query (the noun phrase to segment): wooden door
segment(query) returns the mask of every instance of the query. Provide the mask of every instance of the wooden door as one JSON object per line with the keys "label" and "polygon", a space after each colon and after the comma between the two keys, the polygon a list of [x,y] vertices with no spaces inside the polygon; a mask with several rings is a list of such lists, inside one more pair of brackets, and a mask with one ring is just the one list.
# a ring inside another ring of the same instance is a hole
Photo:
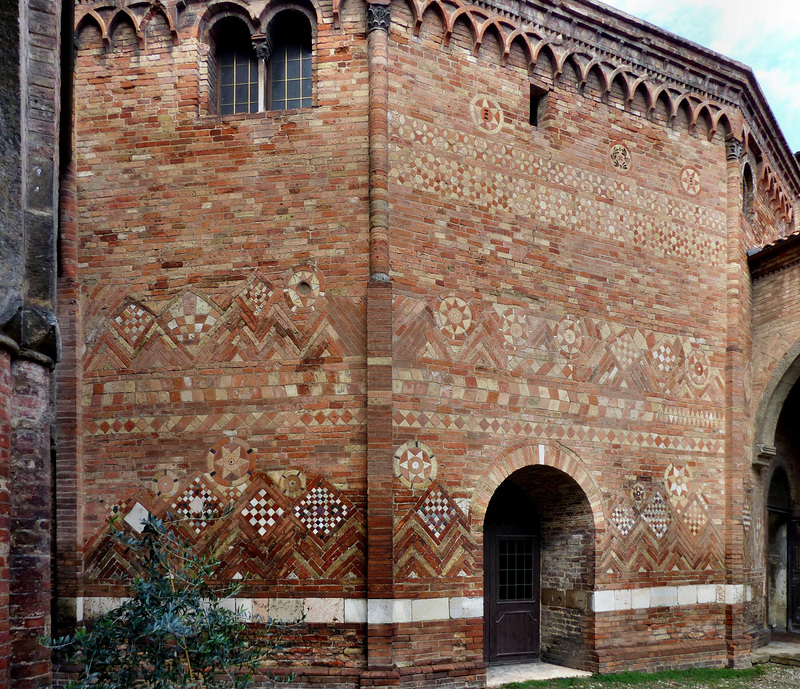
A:
{"label": "wooden door", "polygon": [[521,532],[517,529],[504,529],[500,527],[485,532],[485,587],[484,591],[485,613],[485,655],[487,662],[535,660],[539,658],[540,628],[540,558],[539,537]]}

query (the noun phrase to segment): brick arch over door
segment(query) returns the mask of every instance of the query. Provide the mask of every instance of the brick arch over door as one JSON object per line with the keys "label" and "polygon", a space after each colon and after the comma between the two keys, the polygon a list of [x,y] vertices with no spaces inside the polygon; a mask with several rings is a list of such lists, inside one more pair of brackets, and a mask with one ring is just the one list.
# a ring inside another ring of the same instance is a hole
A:
{"label": "brick arch over door", "polygon": [[535,443],[512,448],[501,454],[491,467],[488,473],[479,483],[472,497],[470,510],[471,528],[473,532],[482,532],[485,514],[492,496],[500,484],[514,472],[524,467],[540,465],[552,467],[560,470],[575,480],[584,492],[591,508],[594,520],[595,532],[598,540],[605,531],[606,520],[599,488],[575,453],[555,443]]}

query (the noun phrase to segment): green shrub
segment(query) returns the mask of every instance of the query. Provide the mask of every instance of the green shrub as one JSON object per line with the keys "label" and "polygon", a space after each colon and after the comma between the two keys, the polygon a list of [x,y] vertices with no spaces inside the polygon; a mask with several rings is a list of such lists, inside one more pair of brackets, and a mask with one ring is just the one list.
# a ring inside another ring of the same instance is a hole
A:
{"label": "green shrub", "polygon": [[265,658],[276,648],[279,629],[271,623],[249,624],[243,612],[222,607],[223,600],[234,598],[241,591],[241,581],[221,587],[208,584],[218,562],[217,558],[197,556],[191,544],[179,538],[163,521],[150,515],[139,537],[117,532],[114,537],[127,547],[141,574],[132,581],[130,596],[122,605],[79,629],[71,636],[53,640],[50,646],[65,651],[69,661],[81,666],[81,675],[70,687],[102,689],[148,689],[246,687]]}

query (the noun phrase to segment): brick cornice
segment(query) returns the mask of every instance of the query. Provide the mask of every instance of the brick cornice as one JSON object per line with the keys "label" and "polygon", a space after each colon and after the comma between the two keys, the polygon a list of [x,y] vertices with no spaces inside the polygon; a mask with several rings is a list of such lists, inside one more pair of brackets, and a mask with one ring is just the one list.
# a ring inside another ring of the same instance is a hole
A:
{"label": "brick cornice", "polygon": [[800,262],[800,235],[795,234],[748,255],[748,263],[752,279],[755,280],[796,265]]}
{"label": "brick cornice", "polygon": [[[449,40],[456,20],[466,19],[472,23],[476,54],[487,31],[498,31],[504,46],[503,62],[507,59],[513,41],[520,39],[526,43],[530,69],[543,49],[549,50],[557,63],[555,79],[569,58],[582,60],[580,77],[583,81],[591,70],[598,68],[609,80],[621,75],[631,95],[642,85],[647,91],[652,111],[659,96],[666,95],[671,103],[671,121],[688,98],[691,111],[691,130],[705,109],[712,121],[711,134],[720,131],[726,136],[732,135],[744,141],[746,149],[763,158],[760,178],[768,185],[773,185],[776,176],[787,191],[780,190],[776,205],[788,220],[793,216],[793,199],[800,197],[800,167],[790,151],[751,69],[741,63],[638,19],[587,0],[565,0],[555,5],[538,0],[484,2],[480,0],[470,3],[459,0],[445,6],[437,0],[409,0],[415,22],[414,32],[418,35],[426,10],[433,5],[438,6],[445,21],[445,45]],[[334,13],[339,2],[334,0]]]}
{"label": "brick cornice", "polygon": [[[476,38],[476,52],[487,30],[499,30],[505,45],[504,61],[508,56],[512,41],[520,38],[528,44],[531,66],[545,46],[556,56],[560,68],[571,55],[587,57],[585,74],[598,64],[608,76],[622,73],[628,85],[636,88],[643,82],[653,103],[665,90],[673,105],[673,117],[684,98],[693,98],[691,127],[705,108],[712,119],[712,132],[725,125],[726,132],[744,140],[747,149],[762,154],[765,160],[763,179],[770,180],[777,175],[788,192],[778,205],[788,217],[800,193],[800,169],[750,68],[745,65],[639,19],[589,0],[565,0],[555,3],[538,0],[454,1],[444,5],[438,0],[408,0],[415,22],[414,32],[418,33],[426,11],[431,5],[438,6],[446,23],[446,43],[456,18],[465,18],[472,23]],[[95,21],[107,46],[114,17],[123,11],[133,24],[140,42],[144,43],[144,25],[156,11],[164,15],[176,43],[184,29],[179,18],[180,2],[151,2],[151,11],[142,13],[140,1],[96,2],[80,3],[75,18],[76,28],[86,21]],[[337,27],[341,0],[331,0],[334,22]],[[257,14],[256,7],[245,12]]]}

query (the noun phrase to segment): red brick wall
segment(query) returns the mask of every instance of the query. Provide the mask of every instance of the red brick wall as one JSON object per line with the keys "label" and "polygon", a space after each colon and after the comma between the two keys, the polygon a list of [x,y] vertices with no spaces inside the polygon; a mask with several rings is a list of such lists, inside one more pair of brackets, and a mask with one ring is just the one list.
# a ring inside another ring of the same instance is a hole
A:
{"label": "red brick wall", "polygon": [[[730,435],[744,385],[740,360],[726,355],[733,316],[747,320],[747,311],[725,297],[743,287],[743,248],[776,232],[763,188],[758,188],[753,225],[735,221],[722,126],[712,138],[705,119],[694,128],[683,108],[673,114],[659,99],[650,119],[640,91],[627,102],[619,84],[606,93],[595,73],[582,80],[569,60],[558,80],[542,56],[533,79],[548,90],[535,127],[529,123],[530,80],[524,54],[516,43],[506,56],[491,30],[477,49],[463,20],[447,38],[436,12],[426,14],[419,28],[406,5],[394,5],[389,42],[389,196],[391,285],[373,285],[369,291],[368,69],[363,7],[345,3],[336,29],[330,6],[323,5],[314,50],[315,108],[218,118],[209,114],[208,24],[200,3],[186,6],[174,40],[159,12],[141,26],[142,44],[127,20],[113,24],[107,49],[92,19],[82,20],[78,34],[74,232],[68,223],[68,281],[63,309],[67,361],[58,396],[81,401],[61,414],[67,443],[59,480],[77,504],[64,506],[65,590],[100,596],[120,593],[126,561],[107,536],[106,518],[124,517],[136,501],[157,515],[186,506],[201,493],[225,515],[210,525],[181,525],[201,549],[224,544],[223,576],[250,575],[247,595],[441,597],[483,594],[482,538],[476,489],[510,449],[535,443],[560,448],[594,485],[592,513],[581,513],[580,575],[594,571],[581,590],[725,582],[739,542],[741,468]],[[595,642],[606,667],[632,662],[607,635],[580,632],[582,613],[565,612],[543,637],[561,624],[582,658]],[[313,534],[303,513],[312,487],[338,503],[343,519]],[[724,627],[722,614],[694,609],[669,621],[682,639]],[[386,628],[368,642],[382,664],[405,662],[404,630]],[[261,534],[242,510],[261,497],[280,514]],[[402,473],[401,463],[422,446],[430,462],[419,481]],[[436,623],[437,644],[456,657],[467,642],[449,640],[454,623]],[[615,619],[623,638],[636,639],[639,623],[633,613]],[[676,649],[676,663],[700,662],[688,647]],[[572,522],[552,507],[552,533]],[[721,476],[732,483],[725,503]],[[234,461],[227,480],[221,460]],[[361,654],[363,639],[347,647]]]}
{"label": "red brick wall", "polygon": [[655,671],[670,668],[697,667],[724,667],[726,660],[723,605],[701,605],[686,609],[657,608],[641,611],[596,615],[594,635],[598,650],[600,672],[646,669]]}
{"label": "red brick wall", "polygon": [[[210,472],[209,457],[216,444],[232,436],[247,444],[253,461],[247,487],[271,487],[286,517],[303,493],[286,495],[278,488],[283,471],[300,471],[306,486],[321,478],[348,503],[348,521],[333,537],[311,538],[297,522],[282,521],[285,539],[272,543],[267,561],[259,552],[259,538],[237,520],[224,529],[233,549],[228,558],[229,568],[252,572],[275,595],[302,587],[329,595],[337,591],[364,591],[363,525],[365,502],[365,289],[367,273],[366,92],[358,86],[366,75],[363,16],[347,13],[338,32],[328,23],[319,26],[315,51],[315,109],[239,116],[220,121],[205,112],[198,79],[198,43],[190,34],[202,7],[193,4],[184,15],[180,49],[174,46],[162,19],[147,24],[144,49],[124,21],[113,33],[107,55],[91,22],[78,33],[76,94],[81,105],[76,132],[77,260],[80,303],[74,315],[86,340],[75,381],[82,402],[83,540],[88,541],[87,596],[109,590],[117,563],[99,562],[96,556],[106,518],[125,501],[139,500],[155,513],[169,509],[194,479]],[[208,309],[215,324],[196,345],[171,326],[170,309]],[[166,475],[179,481],[174,495],[157,495],[155,480]],[[229,489],[206,477],[206,484],[223,503],[231,498]],[[294,283],[307,279],[315,284],[309,300],[297,296]]]}
{"label": "red brick wall", "polygon": [[[720,138],[708,143],[676,127],[672,130],[579,95],[567,73],[548,97],[547,113],[538,129],[528,125],[528,76],[512,61],[501,69],[489,44],[482,45],[476,61],[465,48],[467,33],[456,28],[447,51],[436,47],[435,17],[417,40],[408,36],[411,19],[398,8],[393,36],[397,46],[391,79],[398,86],[392,103],[391,186],[396,298],[395,407],[418,412],[396,430],[396,445],[413,437],[426,442],[439,459],[438,481],[456,498],[467,497],[504,449],[530,440],[556,438],[575,451],[602,487],[609,515],[620,501],[637,511],[630,493],[641,483],[647,501],[664,488],[664,473],[670,463],[691,469],[694,492],[708,501],[707,536],[719,552],[721,536],[710,523],[723,513],[715,485],[721,465],[719,438],[723,409],[724,315],[717,307],[726,287],[719,268],[725,263],[725,157]],[[702,558],[710,549],[652,537],[652,547],[663,553],[665,544],[682,549],[676,569],[657,560],[646,567],[652,579],[691,581],[721,573],[722,565],[712,546],[711,570]],[[619,534],[610,529],[598,550],[606,553],[599,579],[639,581],[640,557],[649,549],[642,543],[631,552]],[[454,294],[468,304],[472,321],[466,334],[451,337],[436,321],[442,300]],[[503,110],[503,129],[492,134],[474,123],[469,102],[481,93]],[[565,356],[552,337],[567,316],[573,317],[583,351]],[[681,193],[679,177],[686,164],[699,168],[703,191],[697,199]],[[623,175],[610,168],[609,146],[623,140],[632,156],[632,169]],[[628,431],[669,435],[671,440],[638,443],[624,434]],[[701,363],[696,385],[689,376],[687,360],[696,352]],[[656,366],[659,350],[669,358],[666,370]],[[515,317],[524,328],[516,341],[512,331]],[[612,559],[616,548],[629,551],[622,559]],[[438,84],[434,94],[421,74]],[[417,421],[422,411],[430,421]]]}
{"label": "red brick wall", "polygon": [[456,662],[480,662],[483,657],[483,620],[479,618],[456,620],[408,623],[397,625],[393,642],[395,663],[401,668],[415,666],[434,666],[445,661],[449,663]]}

